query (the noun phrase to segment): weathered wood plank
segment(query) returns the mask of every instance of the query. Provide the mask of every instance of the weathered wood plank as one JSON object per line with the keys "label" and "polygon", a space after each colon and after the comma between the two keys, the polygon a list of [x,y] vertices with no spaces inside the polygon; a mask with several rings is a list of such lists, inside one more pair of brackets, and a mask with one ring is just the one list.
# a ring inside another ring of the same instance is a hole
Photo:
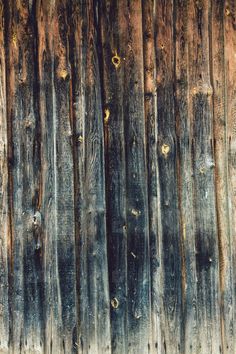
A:
{"label": "weathered wood plank", "polygon": [[148,353],[150,350],[151,328],[151,319],[150,296],[151,292],[150,273],[149,227],[148,208],[147,181],[146,148],[146,139],[144,113],[144,95],[143,62],[142,19],[142,7],[141,1],[130,2],[125,0],[122,4],[124,27],[124,32],[122,38],[123,46],[125,46],[125,52],[120,54],[125,58],[124,65],[124,105],[123,107],[125,114],[124,126],[125,136],[126,175],[127,241],[127,292],[128,309],[127,318],[128,328],[127,332],[128,338],[128,353]]}
{"label": "weathered wood plank", "polygon": [[0,353],[8,353],[9,333],[9,298],[8,293],[9,285],[8,287],[9,268],[8,266],[10,262],[10,245],[11,241],[9,217],[8,190],[8,185],[9,181],[8,174],[8,135],[7,137],[8,130],[6,104],[7,100],[6,93],[6,71],[5,58],[6,54],[5,45],[5,35],[4,2],[0,0],[0,338]]}
{"label": "weathered wood plank", "polygon": [[146,135],[147,162],[148,182],[149,226],[150,250],[150,268],[151,290],[151,300],[152,337],[150,345],[150,353],[162,353],[161,339],[161,335],[163,307],[163,287],[161,247],[162,233],[162,228],[160,209],[160,189],[158,164],[157,147],[158,140],[157,131],[157,93],[156,74],[157,70],[156,65],[155,37],[156,31],[155,20],[156,6],[156,0],[143,2],[143,25],[144,67],[144,81],[145,113]]}
{"label": "weathered wood plank", "polygon": [[54,2],[42,1],[37,3],[37,10],[36,14],[37,18],[38,65],[39,83],[39,108],[41,132],[41,205],[40,212],[42,216],[41,219],[41,249],[43,261],[44,301],[44,351],[46,354],[59,353],[63,353],[63,339],[61,330],[62,326],[62,316],[58,267],[58,255],[57,242],[58,238],[57,217],[58,204],[57,175],[57,125],[55,89],[54,85],[55,67],[54,52],[55,54],[54,31],[56,27],[56,11]]}
{"label": "weathered wood plank", "polygon": [[11,205],[12,247],[11,253],[12,263],[10,283],[11,289],[11,345],[14,352],[23,353],[41,352],[42,320],[42,309],[41,272],[42,268],[40,252],[38,252],[38,234],[40,227],[37,216],[39,206],[40,162],[39,154],[40,148],[40,142],[38,138],[38,115],[36,102],[35,51],[35,44],[34,7],[32,3],[27,1],[23,3],[10,1],[6,4],[7,44],[8,48],[7,57],[7,102],[8,118],[11,122],[9,133],[9,155],[11,163]]}
{"label": "weathered wood plank", "polygon": [[[229,261],[232,274],[232,283],[231,283],[233,294],[232,301],[229,297],[227,300],[232,303],[227,307],[228,315],[231,320],[227,323],[228,329],[228,333],[223,333],[225,342],[224,344],[226,352],[229,351],[236,352],[236,343],[235,338],[236,332],[235,325],[236,311],[235,307],[236,295],[235,271],[236,261],[235,243],[236,227],[235,219],[236,213],[236,181],[235,177],[236,171],[236,162],[235,158],[236,150],[236,101],[235,97],[236,91],[236,84],[235,80],[236,68],[236,58],[235,54],[236,50],[235,26],[236,12],[236,5],[234,1],[226,0],[224,4],[224,59],[225,63],[224,67],[225,89],[225,110],[224,114],[225,120],[226,138],[226,154],[228,155],[227,162],[228,164],[226,174],[227,172],[228,189],[227,193],[229,206],[228,231],[226,236],[228,239],[231,258],[229,253],[225,262]],[[224,249],[224,253],[228,250]],[[224,316],[227,312],[223,312]]]}
{"label": "weathered wood plank", "polygon": [[71,79],[71,74],[69,56],[69,24],[70,18],[67,9],[68,5],[66,0],[56,0],[54,9],[56,20],[53,28],[54,54],[53,76],[55,112],[55,121],[53,143],[56,154],[54,163],[55,169],[55,183],[56,223],[57,237],[56,241],[57,257],[58,276],[60,295],[58,306],[61,306],[61,327],[62,344],[64,353],[77,353],[77,308],[76,285],[75,248],[74,180],[73,142],[73,126],[70,101]]}
{"label": "weathered wood plank", "polygon": [[181,317],[182,310],[181,308],[182,290],[181,281],[182,277],[181,270],[181,254],[180,233],[178,203],[177,159],[177,144],[175,126],[174,99],[174,74],[173,21],[173,1],[156,0],[156,24],[157,32],[155,40],[157,64],[157,114],[158,136],[158,150],[157,148],[160,185],[160,200],[162,231],[161,250],[163,275],[163,306],[162,327],[161,352],[172,353],[181,353],[183,349]]}
{"label": "weathered wood plank", "polygon": [[220,277],[221,299],[221,321],[222,353],[232,353],[235,351],[234,346],[234,318],[233,307],[234,301],[233,278],[232,256],[233,244],[232,235],[229,222],[230,221],[229,198],[229,184],[228,161],[228,137],[227,124],[226,89],[225,56],[224,49],[228,39],[224,37],[224,24],[225,10],[223,1],[212,2],[211,27],[211,42],[212,48],[211,59],[214,96],[213,97],[214,138],[215,158],[215,181],[216,191],[217,213],[218,231],[219,245]]}
{"label": "weathered wood plank", "polygon": [[127,228],[126,205],[126,167],[124,121],[125,117],[124,106],[124,96],[127,92],[124,90],[125,72],[124,70],[125,64],[124,56],[126,52],[126,41],[122,40],[128,27],[124,21],[124,3],[116,0],[109,3],[106,1],[101,1],[99,15],[100,19],[102,48],[102,60],[100,63],[102,67],[103,77],[103,106],[105,137],[106,189],[107,226],[108,244],[109,276],[109,284],[111,308],[111,328],[112,352],[117,354],[128,352],[127,323]]}
{"label": "weathered wood plank", "polygon": [[214,169],[215,164],[214,159],[213,126],[212,101],[212,74],[210,70],[209,27],[209,15],[211,11],[210,1],[190,1],[189,8],[189,80],[190,84],[189,91],[189,98],[192,117],[192,153],[193,165],[194,195],[194,213],[196,229],[195,237],[196,249],[197,289],[197,324],[199,331],[199,336],[198,351],[201,353],[221,353],[221,337],[219,304],[220,298],[219,289],[219,258],[215,192]]}
{"label": "weathered wood plank", "polygon": [[188,57],[189,53],[188,38],[188,1],[182,0],[175,1],[175,63],[175,104],[176,130],[178,142],[177,167],[178,179],[179,207],[181,226],[182,260],[182,312],[183,340],[184,344],[182,350],[186,353],[196,353],[199,341],[198,337],[197,316],[196,300],[197,296],[196,269],[195,246],[195,233],[196,227],[194,219],[193,206],[193,181],[192,177],[193,171],[191,146],[193,137],[192,128],[192,119],[191,110],[189,106],[189,81],[188,68],[189,62]]}
{"label": "weathered wood plank", "polygon": [[79,234],[78,247],[78,256],[81,263],[78,270],[79,326],[79,353],[111,353],[110,332],[110,312],[107,255],[106,220],[105,184],[104,151],[103,116],[101,97],[101,75],[99,71],[97,25],[98,27],[98,2],[88,1],[79,3],[80,7],[76,7],[76,1],[73,5],[77,10],[73,17],[73,27],[78,35],[71,53],[73,73],[77,73],[72,81],[73,105],[73,116],[75,120],[75,134],[77,141],[76,157],[77,165],[76,179],[78,183],[77,190],[77,216],[80,222],[77,226]]}
{"label": "weathered wood plank", "polygon": [[[23,330],[23,319],[24,315],[23,310],[23,256],[22,243],[23,239],[22,225],[18,222],[19,226],[16,233],[17,240],[13,237],[16,221],[16,215],[13,221],[13,216],[14,194],[17,193],[17,188],[15,188],[15,192],[13,195],[13,184],[17,185],[17,176],[16,174],[20,164],[15,162],[15,175],[11,170],[11,188],[9,192],[11,193],[10,199],[11,197],[10,209],[11,213],[10,218],[12,227],[11,232],[11,245],[10,243],[11,251],[11,270],[10,268],[11,276],[10,282],[11,300],[11,326],[12,330],[11,341],[11,346],[20,352],[20,349],[23,344],[22,334]],[[10,7],[11,3],[10,2],[5,11],[8,20],[7,25],[7,36],[8,45],[7,58],[6,62],[8,62],[7,69],[7,83],[8,99],[7,104],[8,114],[11,127],[9,130],[9,135],[8,139],[9,143],[9,159],[13,165],[13,146],[12,127],[14,127],[14,117],[16,113],[13,108],[17,106],[16,100],[20,100],[19,92],[16,99],[13,98],[16,97],[15,90],[18,90],[15,86],[14,61],[12,51],[16,49],[13,46],[12,38],[14,33],[14,41],[16,41],[16,35],[12,23],[13,21]],[[18,211],[18,219],[21,219],[23,211],[21,206],[16,204]],[[14,276],[17,272],[18,284],[14,280]],[[20,181],[18,185],[22,186],[22,181]],[[9,100],[10,94],[13,100]],[[14,291],[16,295],[12,298]],[[19,196],[20,201],[23,199]],[[18,191],[22,193],[18,187]],[[13,325],[17,322],[17,326]],[[7,59],[11,57],[10,61]]]}
{"label": "weathered wood plank", "polygon": [[85,135],[85,123],[86,115],[85,98],[86,56],[83,47],[85,30],[87,21],[86,18],[86,7],[82,5],[82,1],[73,1],[69,9],[70,27],[70,44],[69,48],[70,52],[71,74],[71,109],[73,130],[74,180],[75,216],[75,235],[76,263],[77,281],[76,288],[78,301],[77,308],[78,312],[77,335],[78,338],[76,344],[79,353],[86,353],[89,349],[90,341],[88,336],[90,323],[88,319],[89,318],[88,305],[88,280],[86,276],[88,271],[87,266],[87,253],[86,248],[87,244],[84,217],[85,213],[84,206],[84,201],[86,193],[84,186],[85,147],[84,143]]}

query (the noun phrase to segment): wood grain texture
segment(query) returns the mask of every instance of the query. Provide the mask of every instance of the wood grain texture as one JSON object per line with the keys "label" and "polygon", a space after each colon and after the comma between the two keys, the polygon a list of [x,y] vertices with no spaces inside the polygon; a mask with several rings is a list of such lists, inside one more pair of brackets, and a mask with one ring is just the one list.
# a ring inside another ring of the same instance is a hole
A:
{"label": "wood grain texture", "polygon": [[102,107],[101,78],[98,56],[98,4],[89,1],[76,6],[75,1],[74,22],[73,26],[76,31],[76,40],[72,58],[73,70],[75,78],[72,82],[73,104],[74,134],[76,138],[75,161],[77,161],[76,174],[77,183],[76,190],[77,199],[76,212],[79,222],[77,226],[78,238],[78,254],[80,265],[78,269],[78,297],[79,301],[78,308],[79,314],[78,351],[82,353],[111,353],[110,332],[110,308],[108,278],[107,250],[106,215],[105,182],[104,147],[103,114]]}
{"label": "wood grain texture", "polygon": [[233,246],[232,231],[230,225],[229,188],[229,168],[228,159],[229,139],[227,111],[226,76],[228,75],[226,71],[226,52],[224,52],[227,45],[225,34],[225,23],[226,11],[223,2],[212,2],[211,31],[211,35],[212,47],[211,51],[212,61],[212,77],[214,94],[213,99],[213,117],[215,160],[215,173],[216,195],[218,224],[220,275],[221,299],[221,323],[222,349],[223,353],[231,353],[235,351],[233,338],[234,330],[234,316],[233,307],[234,295],[233,276],[234,272],[232,267],[233,253]]}
{"label": "wood grain texture", "polygon": [[[234,54],[236,49],[235,32],[235,25],[236,7],[234,1],[224,1],[224,65],[225,85],[225,110],[224,114],[226,134],[226,166],[228,193],[228,205],[229,215],[227,219],[229,229],[227,233],[227,238],[230,252],[227,256],[226,262],[230,262],[230,271],[232,275],[232,280],[226,289],[224,289],[224,293],[230,292],[232,286],[232,300],[228,299],[232,303],[226,307],[230,318],[228,321],[229,326],[228,331],[224,333],[225,348],[226,354],[228,350],[232,352],[236,352],[236,344],[234,339],[235,333],[235,327],[234,323],[236,314],[235,309],[235,282],[234,278],[235,262],[235,234],[236,230],[235,225],[235,213],[236,209],[235,188],[236,187],[235,180],[236,165],[235,164],[235,149],[236,145],[235,134],[235,106],[236,102],[235,99],[236,85],[233,78],[235,74],[235,62],[236,58]],[[227,252],[227,247],[223,248],[223,252]]]}
{"label": "wood grain texture", "polygon": [[199,341],[197,319],[197,296],[195,242],[196,225],[194,219],[193,196],[193,178],[192,147],[192,141],[194,138],[192,126],[192,118],[189,95],[189,90],[191,85],[189,71],[189,45],[188,41],[189,25],[188,6],[189,2],[180,0],[176,2],[175,7],[176,14],[175,33],[175,105],[176,127],[178,156],[177,157],[177,167],[179,195],[180,229],[181,237],[182,271],[182,298],[183,336],[184,346],[183,350],[187,353],[197,353]]}
{"label": "wood grain texture", "polygon": [[1,17],[0,26],[0,270],[0,331],[1,335],[0,346],[0,352],[4,353],[8,353],[9,333],[9,292],[8,294],[9,286],[9,272],[11,236],[8,199],[8,185],[9,181],[8,170],[8,135],[7,112],[6,81],[6,68],[5,57],[6,53],[4,33],[5,29],[4,12],[4,5],[2,0],[0,3],[0,19]]}
{"label": "wood grain texture", "polygon": [[55,93],[54,82],[54,50],[53,32],[55,24],[55,19],[56,11],[52,2],[43,1],[38,3],[36,8],[37,24],[37,40],[38,46],[37,57],[39,81],[38,86],[39,109],[40,121],[40,135],[41,139],[40,154],[41,167],[40,190],[41,238],[41,253],[43,268],[43,310],[44,332],[43,343],[45,353],[62,352],[63,344],[62,337],[60,331],[62,325],[61,318],[61,304],[59,282],[57,241],[58,237],[57,218],[57,164],[56,141],[56,134],[57,130],[56,121]]}
{"label": "wood grain texture", "polygon": [[64,352],[72,353],[76,352],[77,332],[77,300],[76,293],[75,246],[75,231],[74,194],[74,172],[73,149],[73,129],[71,113],[70,90],[70,81],[71,77],[69,57],[69,28],[67,8],[67,1],[55,1],[55,13],[56,21],[54,27],[54,35],[53,39],[54,43],[54,93],[53,91],[55,107],[54,135],[53,139],[55,160],[54,165],[56,169],[55,174],[56,220],[57,239],[56,244],[58,260],[57,261],[61,311],[61,335]]}
{"label": "wood grain texture", "polygon": [[192,117],[192,132],[193,136],[192,145],[193,176],[194,216],[196,226],[195,237],[197,296],[197,325],[199,329],[199,336],[198,351],[204,353],[220,353],[222,348],[221,341],[220,319],[219,300],[220,302],[219,283],[219,258],[215,192],[215,185],[214,172],[215,162],[213,138],[212,76],[210,68],[210,46],[209,23],[211,8],[210,2],[206,1],[200,1],[198,2],[190,2],[189,41],[189,78],[191,83],[190,90],[190,106]]}
{"label": "wood grain texture", "polygon": [[143,71],[142,28],[142,12],[141,1],[131,2],[128,1],[124,6],[125,16],[127,22],[125,62],[125,78],[124,87],[127,93],[124,98],[124,109],[126,116],[124,128],[125,133],[126,175],[127,198],[126,202],[127,208],[127,261],[128,273],[127,277],[128,297],[128,353],[145,352],[149,353],[150,343],[151,326],[150,317],[150,267],[149,263],[150,253],[149,241],[148,210],[147,177],[146,163],[144,107],[144,99],[143,95],[144,89]]}
{"label": "wood grain texture", "polygon": [[177,163],[177,146],[175,116],[174,97],[174,49],[172,45],[174,38],[173,28],[174,14],[174,1],[156,0],[156,22],[157,30],[155,39],[157,70],[157,108],[158,142],[157,151],[159,171],[160,195],[161,222],[162,228],[161,250],[163,285],[162,295],[163,301],[162,325],[161,352],[179,353],[183,351],[181,316],[182,309],[181,302],[182,296],[181,249],[180,226],[179,221],[178,198]]}
{"label": "wood grain texture", "polygon": [[[128,352],[127,323],[127,235],[128,229],[126,203],[126,170],[125,137],[124,122],[127,115],[124,109],[124,99],[125,65],[126,45],[125,37],[127,29],[127,25],[125,21],[125,2],[113,1],[109,4],[105,1],[101,1],[99,11],[101,34],[100,42],[101,64],[103,77],[102,82],[103,109],[105,141],[106,183],[107,236],[108,240],[109,282],[109,286],[111,310],[110,316],[111,320],[111,334],[112,350],[115,354]],[[115,55],[120,63],[116,68],[114,61]]]}
{"label": "wood grain texture", "polygon": [[12,348],[14,352],[36,352],[41,351],[42,319],[41,284],[40,280],[42,267],[38,247],[38,231],[37,214],[39,198],[40,163],[39,159],[40,151],[40,140],[38,136],[38,120],[36,84],[35,36],[34,7],[28,2],[23,3],[11,1],[5,7],[6,20],[7,58],[6,64],[7,82],[7,106],[9,125],[9,155],[11,167],[10,172],[11,183],[10,188],[10,195],[11,249],[11,259],[9,285],[12,297],[10,303]]}
{"label": "wood grain texture", "polygon": [[157,147],[158,143],[157,105],[157,84],[156,77],[157,73],[155,44],[156,32],[156,26],[155,15],[157,10],[155,0],[148,2],[143,2],[143,35],[144,79],[145,118],[146,132],[147,173],[148,193],[149,223],[150,255],[150,270],[151,292],[151,297],[150,301],[152,326],[152,334],[150,348],[151,353],[162,353],[161,336],[162,320],[161,316],[163,312],[163,303],[162,299],[163,293],[163,285],[162,248],[161,244],[162,240],[162,229],[160,201],[160,186],[159,177],[160,173],[158,163]]}
{"label": "wood grain texture", "polygon": [[236,4],[233,0],[59,0],[0,0],[0,353],[5,354],[209,354],[236,354],[235,308],[236,290],[234,277],[236,264],[235,240],[236,188],[235,145],[236,40],[235,33]]}

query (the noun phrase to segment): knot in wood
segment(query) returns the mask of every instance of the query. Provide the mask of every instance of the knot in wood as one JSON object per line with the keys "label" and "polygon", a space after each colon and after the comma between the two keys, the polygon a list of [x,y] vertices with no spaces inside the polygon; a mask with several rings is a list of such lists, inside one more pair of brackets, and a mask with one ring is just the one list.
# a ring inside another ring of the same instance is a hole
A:
{"label": "knot in wood", "polygon": [[161,147],[161,151],[165,158],[167,157],[170,151],[170,146],[169,145],[164,143]]}
{"label": "knot in wood", "polygon": [[110,115],[110,112],[108,108],[106,108],[104,112],[104,123],[107,124],[108,124],[109,119]]}
{"label": "knot in wood", "polygon": [[33,217],[33,224],[35,228],[36,226],[36,228],[41,226],[41,213],[38,211],[37,210]]}
{"label": "knot in wood", "polygon": [[117,298],[116,297],[112,299],[111,302],[111,306],[115,309],[117,309],[119,306],[119,302]]}
{"label": "knot in wood", "polygon": [[69,75],[67,70],[65,69],[63,69],[59,71],[59,75],[64,81],[68,76]]}
{"label": "knot in wood", "polygon": [[199,83],[195,86],[192,88],[191,93],[194,96],[201,94],[202,95],[208,96],[212,96],[213,94],[213,89],[211,85],[200,82],[201,83]]}
{"label": "knot in wood", "polygon": [[112,62],[116,69],[118,69],[118,67],[119,67],[121,63],[121,59],[118,55],[116,51],[115,54],[112,58]]}
{"label": "knot in wood", "polygon": [[15,33],[13,33],[12,38],[12,42],[15,48],[16,46],[17,48],[17,34]]}
{"label": "knot in wood", "polygon": [[205,174],[208,171],[214,168],[215,166],[214,160],[213,160],[211,156],[207,155],[205,155],[201,158],[200,159],[198,163],[199,169],[199,170],[201,174]]}
{"label": "knot in wood", "polygon": [[131,210],[132,216],[133,214],[136,218],[137,217],[142,213],[138,210],[134,209]]}
{"label": "knot in wood", "polygon": [[203,164],[199,169],[199,170],[201,174],[205,174],[206,170],[205,166]]}
{"label": "knot in wood", "polygon": [[82,143],[83,141],[83,136],[81,134],[77,139],[79,143]]}
{"label": "knot in wood", "polygon": [[200,10],[204,7],[203,6],[202,0],[197,0],[196,3],[197,8]]}

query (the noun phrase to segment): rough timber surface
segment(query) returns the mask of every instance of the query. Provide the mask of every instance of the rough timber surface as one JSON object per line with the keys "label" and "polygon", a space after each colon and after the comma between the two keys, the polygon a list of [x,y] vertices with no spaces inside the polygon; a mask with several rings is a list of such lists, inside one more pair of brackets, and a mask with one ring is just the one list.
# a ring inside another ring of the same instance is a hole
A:
{"label": "rough timber surface", "polygon": [[0,0],[0,354],[236,354],[236,125],[236,2],[230,0]]}

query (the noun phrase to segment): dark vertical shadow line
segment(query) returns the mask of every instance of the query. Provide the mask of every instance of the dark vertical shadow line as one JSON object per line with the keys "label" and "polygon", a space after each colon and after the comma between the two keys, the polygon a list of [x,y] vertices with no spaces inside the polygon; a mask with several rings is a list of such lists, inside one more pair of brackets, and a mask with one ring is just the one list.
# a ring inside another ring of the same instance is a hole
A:
{"label": "dark vertical shadow line", "polygon": [[142,47],[142,52],[143,84],[142,101],[143,99],[143,111],[144,117],[143,115],[144,125],[144,162],[143,160],[145,172],[144,176],[145,180],[145,187],[146,191],[145,191],[147,198],[147,218],[148,222],[147,223],[148,227],[147,238],[147,261],[148,283],[149,313],[149,330],[150,332],[148,342],[149,348],[150,350],[150,338],[153,342],[152,318],[152,290],[151,267],[151,256],[150,233],[150,218],[149,203],[150,199],[149,197],[148,174],[148,156],[149,158],[148,149],[148,141],[147,137],[148,131],[146,124],[145,117],[145,69],[144,46],[144,4],[141,0],[141,18],[142,34],[140,46]]}
{"label": "dark vertical shadow line", "polygon": [[12,277],[13,271],[13,255],[12,251],[13,239],[13,227],[12,222],[13,214],[13,178],[12,174],[13,156],[12,130],[11,114],[10,105],[10,101],[8,93],[8,89],[10,85],[10,68],[9,64],[10,58],[9,50],[10,32],[9,28],[10,26],[10,1],[3,1],[4,7],[3,11],[5,22],[4,28],[5,54],[5,66],[6,88],[6,100],[7,130],[7,142],[8,176],[8,209],[9,229],[8,256],[8,280],[9,288],[8,295],[9,317],[9,349],[13,343],[13,330],[12,332],[13,320],[12,304],[13,296],[13,281]]}
{"label": "dark vertical shadow line", "polygon": [[[145,138],[145,144],[146,166],[146,171],[147,171],[146,175],[147,197],[148,219],[148,225],[149,241],[148,239],[149,244],[149,251],[151,248],[150,239],[150,223],[149,212],[150,198],[148,185],[149,169],[149,146],[148,135],[149,131],[147,126],[146,117],[146,111],[145,102],[144,104],[144,116]],[[152,298],[152,281],[151,276],[152,272],[151,261],[151,257],[150,250],[149,252],[149,285],[150,283],[149,290],[150,288],[149,292],[150,306],[149,304],[150,312],[150,319],[151,339],[153,343],[152,319],[152,303],[153,305]],[[142,31],[142,41],[143,55],[142,59],[143,63],[143,76],[144,90],[143,95],[145,101],[145,52],[144,54],[145,49],[144,42],[145,34],[143,30]],[[144,20],[145,22],[144,15],[144,3],[143,0],[141,4],[142,18],[142,29],[144,29]]]}
{"label": "dark vertical shadow line", "polygon": [[[221,343],[221,347],[224,348],[223,344],[224,342],[224,336],[223,315],[223,295],[222,291],[223,287],[222,282],[222,277],[223,275],[221,269],[221,265],[223,260],[222,247],[223,247],[222,243],[220,230],[219,223],[218,204],[218,200],[216,190],[216,169],[214,169],[214,187],[215,209],[217,223],[216,228],[217,226],[217,236],[216,234],[219,261],[218,266],[219,281],[220,313],[220,321]],[[208,0],[208,34],[209,52],[209,56],[208,58],[209,62],[209,66],[210,84],[212,88],[213,92],[212,101],[211,106],[212,104],[212,123],[211,121],[212,126],[213,140],[211,146],[212,150],[213,162],[216,159],[215,154],[215,148],[214,139],[215,141],[214,132],[214,120],[215,115],[214,98],[214,82],[213,77],[214,73],[213,64],[213,59],[212,36],[212,23],[213,19],[212,14],[212,0]],[[226,131],[226,126],[225,129]],[[228,186],[227,189],[228,191]]]}
{"label": "dark vertical shadow line", "polygon": [[[148,281],[149,287],[149,307],[150,329],[150,338],[152,343],[149,343],[149,353],[150,351],[150,344],[153,348],[153,344],[157,340],[154,339],[153,326],[152,316],[154,299],[153,296],[153,281],[152,276],[153,272],[152,263],[152,242],[150,234],[151,223],[150,218],[150,204],[149,181],[149,162],[150,158],[149,153],[149,148],[150,146],[148,136],[149,132],[149,128],[147,124],[146,108],[145,101],[145,46],[144,42],[146,34],[144,32],[145,17],[144,16],[145,11],[144,8],[145,4],[142,0],[141,6],[142,14],[142,37],[143,59],[142,57],[143,65],[143,76],[144,90],[143,94],[144,106],[144,136],[145,142],[144,146],[145,152],[145,168],[146,172],[145,177],[146,183],[147,197],[148,233],[149,237],[148,242],[148,267],[149,277]],[[153,30],[153,46],[154,46],[153,50],[155,54],[155,27]],[[155,63],[153,69],[155,77],[156,75],[156,62],[154,58]],[[155,0],[151,0],[152,5],[152,9],[155,9]],[[154,15],[152,25],[154,24],[155,20]],[[156,109],[156,99],[154,98],[155,107]],[[156,89],[156,83],[155,86]],[[155,236],[158,237],[158,235]]]}
{"label": "dark vertical shadow line", "polygon": [[176,11],[178,4],[176,4],[177,0],[173,0],[173,55],[174,59],[173,68],[173,87],[174,109],[175,125],[176,147],[176,162],[177,196],[178,214],[179,224],[180,246],[180,253],[181,261],[180,259],[181,267],[181,294],[180,325],[181,325],[180,332],[180,347],[181,353],[185,354],[185,329],[186,321],[185,300],[186,290],[185,292],[186,280],[186,272],[184,242],[183,227],[183,223],[182,206],[181,208],[182,201],[181,197],[182,185],[182,181],[180,167],[180,143],[178,127],[177,112],[176,86],[177,75],[176,74],[176,20]]}
{"label": "dark vertical shadow line", "polygon": [[[38,197],[35,204],[35,209],[40,211],[42,203],[42,167],[41,144],[41,122],[40,107],[39,109],[40,103],[40,88],[39,65],[39,58],[38,47],[39,39],[37,17],[37,9],[38,1],[34,0],[33,4],[32,13],[32,17],[34,36],[35,36],[34,43],[34,59],[35,63],[34,68],[34,75],[35,77],[33,90],[34,90],[33,94],[34,100],[34,111],[36,118],[36,133],[37,143],[39,144],[38,149],[38,157],[39,165],[38,167],[40,171],[39,180],[39,186]],[[39,307],[40,315],[39,317],[41,321],[40,327],[41,329],[41,336],[44,332],[45,315],[44,308],[45,308],[44,304],[45,300],[44,285],[44,276],[43,272],[41,272],[38,286],[39,287],[40,309]],[[41,252],[43,252],[43,246],[40,251],[40,271],[43,269],[43,262],[44,256]],[[41,231],[39,236],[41,238]],[[41,338],[40,341],[43,339],[44,342],[44,338]]]}
{"label": "dark vertical shadow line", "polygon": [[[39,47],[39,34],[37,14],[37,8],[41,6],[41,0],[35,0],[34,6],[33,13],[35,17],[34,25],[35,37],[35,59],[36,63],[34,67],[35,69],[35,75],[36,77],[34,89],[35,90],[36,106],[37,111],[38,123],[36,121],[36,128],[38,125],[38,130],[40,145],[40,159],[39,157],[40,165],[40,171],[39,192],[38,207],[40,211],[42,203],[42,185],[43,181],[42,170],[42,150],[41,141],[42,135],[41,131],[42,125],[42,120],[40,106],[40,82],[39,71],[40,67],[38,45]],[[42,300],[41,298],[43,308],[41,309],[42,313],[42,327],[41,325],[42,333],[42,347],[46,350],[46,330],[45,326],[46,322],[45,301],[45,289],[44,278],[44,274],[42,271],[41,277],[42,287],[41,292]],[[41,255],[41,260],[43,263],[44,257],[43,252]],[[42,251],[44,251],[44,247],[42,247]],[[43,268],[44,271],[44,267]]]}

